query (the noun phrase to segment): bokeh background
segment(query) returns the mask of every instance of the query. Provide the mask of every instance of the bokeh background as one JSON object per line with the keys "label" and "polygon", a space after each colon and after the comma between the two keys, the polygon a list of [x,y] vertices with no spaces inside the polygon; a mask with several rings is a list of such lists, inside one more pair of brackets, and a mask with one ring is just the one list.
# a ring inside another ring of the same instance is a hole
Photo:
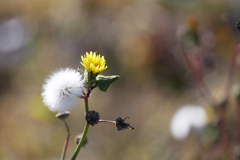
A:
{"label": "bokeh background", "polygon": [[[240,39],[240,32],[235,26],[236,22],[240,17],[240,1],[234,0],[117,0],[18,0],[12,1],[0,0],[0,160],[54,160],[60,158],[63,145],[66,135],[64,124],[42,103],[41,88],[45,78],[54,70],[67,67],[78,68],[80,64],[80,57],[87,51],[96,51],[105,56],[109,68],[102,74],[107,75],[117,74],[121,76],[106,93],[94,89],[89,100],[90,108],[99,112],[102,119],[114,120],[118,117],[130,117],[125,121],[133,126],[135,130],[118,131],[114,125],[101,123],[90,128],[88,134],[89,143],[82,149],[78,157],[79,160],[135,160],[185,160],[200,159],[205,147],[211,145],[212,141],[203,131],[191,135],[183,140],[176,140],[170,133],[169,127],[172,116],[177,109],[186,104],[209,105],[200,95],[192,78],[191,71],[184,61],[180,44],[182,40],[181,33],[190,26],[189,18],[196,20],[197,30],[201,44],[205,45],[206,64],[202,66],[204,78],[209,88],[211,93],[220,93],[225,85],[231,58]],[[74,108],[68,122],[72,133],[81,132],[84,126],[84,106],[83,101],[79,101],[78,106]],[[234,128],[236,113],[233,106],[228,114],[230,127]],[[72,136],[66,159],[70,159],[76,146]],[[236,141],[236,152],[239,153],[239,147]]]}

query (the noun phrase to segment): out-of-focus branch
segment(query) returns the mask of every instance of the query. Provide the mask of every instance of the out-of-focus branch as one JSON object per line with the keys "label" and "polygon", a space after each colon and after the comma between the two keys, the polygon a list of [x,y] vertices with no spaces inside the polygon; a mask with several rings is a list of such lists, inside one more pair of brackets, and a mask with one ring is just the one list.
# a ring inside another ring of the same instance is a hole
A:
{"label": "out-of-focus branch", "polygon": [[232,86],[234,77],[234,72],[236,68],[236,59],[237,57],[240,53],[240,44],[238,44],[236,48],[236,50],[232,58],[230,67],[229,72],[229,73],[226,86],[225,93],[225,97],[228,97],[229,95],[230,90]]}
{"label": "out-of-focus branch", "polygon": [[203,99],[204,99],[211,104],[213,100],[213,99],[210,94],[210,92],[207,86],[203,80],[202,73],[201,75],[200,67],[198,68],[193,66],[193,64],[190,59],[185,50],[185,48],[183,42],[179,43],[181,44],[182,53],[185,61],[190,69],[193,75],[195,83],[196,83],[197,87],[198,90]]}

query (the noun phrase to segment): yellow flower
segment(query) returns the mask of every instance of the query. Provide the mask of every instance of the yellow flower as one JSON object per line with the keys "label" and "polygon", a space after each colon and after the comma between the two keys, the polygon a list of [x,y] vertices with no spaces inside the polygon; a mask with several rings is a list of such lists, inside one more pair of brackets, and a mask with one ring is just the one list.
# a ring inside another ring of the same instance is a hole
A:
{"label": "yellow flower", "polygon": [[96,55],[96,52],[89,51],[91,52],[88,53],[87,51],[85,56],[81,56],[82,61],[81,64],[86,68],[88,72],[94,72],[92,73],[97,74],[103,71],[107,68],[106,63],[104,56],[98,55]]}

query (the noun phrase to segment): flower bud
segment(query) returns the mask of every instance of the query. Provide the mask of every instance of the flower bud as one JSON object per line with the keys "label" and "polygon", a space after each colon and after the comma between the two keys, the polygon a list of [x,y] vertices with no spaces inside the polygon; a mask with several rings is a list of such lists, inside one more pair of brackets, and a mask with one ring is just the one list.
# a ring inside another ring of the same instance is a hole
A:
{"label": "flower bud", "polygon": [[[76,142],[77,146],[82,138],[82,133],[79,133],[79,134],[75,136],[75,144]],[[88,138],[86,137],[83,143],[83,147],[84,146],[88,143]]]}

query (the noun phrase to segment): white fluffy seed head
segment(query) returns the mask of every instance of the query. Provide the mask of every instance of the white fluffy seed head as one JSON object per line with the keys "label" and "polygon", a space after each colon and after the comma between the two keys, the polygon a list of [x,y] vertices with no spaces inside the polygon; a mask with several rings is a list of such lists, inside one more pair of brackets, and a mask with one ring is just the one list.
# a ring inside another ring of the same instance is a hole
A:
{"label": "white fluffy seed head", "polygon": [[184,139],[186,138],[192,129],[196,129],[197,130],[201,129],[206,125],[207,121],[207,115],[206,111],[202,106],[192,105],[186,105],[177,110],[173,116],[171,121],[170,128],[171,133],[174,138],[179,140]]}
{"label": "white fluffy seed head", "polygon": [[73,69],[69,68],[64,68],[66,69],[61,69],[52,73],[45,81],[42,88],[42,92],[43,102],[49,109],[50,110],[56,112],[63,112],[72,109],[72,107],[76,106],[76,100],[81,97],[83,92],[84,82],[81,74],[77,71]]}

